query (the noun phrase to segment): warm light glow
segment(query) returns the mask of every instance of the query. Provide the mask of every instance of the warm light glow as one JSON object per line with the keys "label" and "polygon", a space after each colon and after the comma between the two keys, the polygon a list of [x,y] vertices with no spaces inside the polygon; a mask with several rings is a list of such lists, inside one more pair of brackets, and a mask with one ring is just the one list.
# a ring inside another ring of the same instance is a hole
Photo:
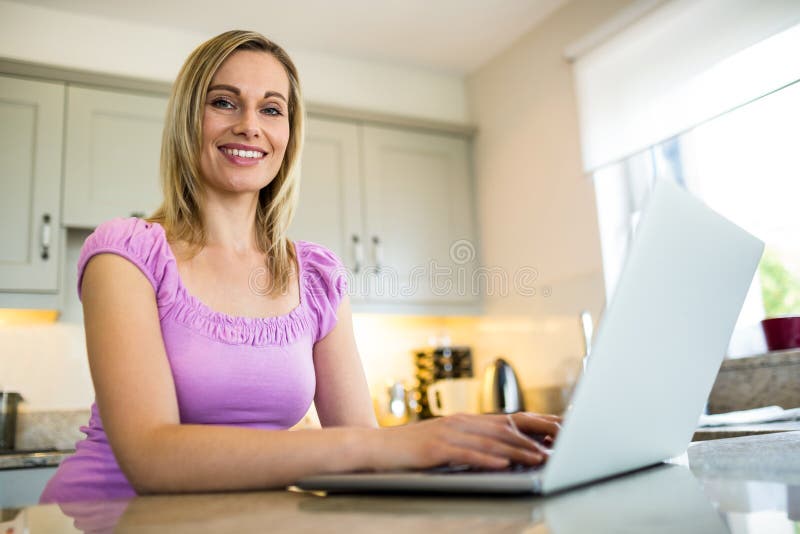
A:
{"label": "warm light glow", "polygon": [[17,309],[0,309],[0,326],[13,325],[21,325],[44,324],[54,323],[58,318],[59,312],[56,310],[39,310]]}

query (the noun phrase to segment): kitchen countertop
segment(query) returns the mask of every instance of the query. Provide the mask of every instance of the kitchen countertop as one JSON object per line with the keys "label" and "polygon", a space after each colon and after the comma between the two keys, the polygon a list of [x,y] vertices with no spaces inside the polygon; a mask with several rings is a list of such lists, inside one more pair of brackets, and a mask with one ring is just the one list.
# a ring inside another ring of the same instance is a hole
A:
{"label": "kitchen countertop", "polygon": [[23,451],[3,452],[0,456],[0,470],[25,468],[40,467],[53,467],[57,466],[66,458],[73,454],[75,450],[45,450],[41,451]]}
{"label": "kitchen countertop", "polygon": [[0,526],[13,523],[33,534],[48,532],[250,532],[281,531],[319,532],[523,532],[528,534],[605,532],[720,533],[800,533],[800,431],[707,441],[692,444],[684,455],[664,465],[548,497],[519,496],[503,497],[396,495],[329,495],[282,491],[139,497],[129,500],[33,506],[16,511],[4,510]]}
{"label": "kitchen countertop", "polygon": [[692,440],[696,442],[710,440],[771,433],[800,431],[800,421],[782,421],[778,422],[721,426],[713,427],[702,427],[697,429],[693,436]]}

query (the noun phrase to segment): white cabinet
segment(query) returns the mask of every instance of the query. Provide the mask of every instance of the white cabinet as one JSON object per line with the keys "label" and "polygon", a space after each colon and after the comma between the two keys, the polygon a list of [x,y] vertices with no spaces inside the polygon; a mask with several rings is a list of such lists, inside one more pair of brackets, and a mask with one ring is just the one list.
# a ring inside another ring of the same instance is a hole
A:
{"label": "white cabinet", "polygon": [[[360,165],[359,158],[359,132],[357,124],[309,117],[307,121],[307,131],[301,164],[300,200],[289,233],[290,238],[312,241],[325,245],[341,258],[354,278],[363,268],[363,246],[359,241],[363,239]],[[355,300],[362,295],[356,291],[351,291],[351,295]]]}
{"label": "white cabinet", "polygon": [[21,292],[55,292],[58,287],[60,244],[57,228],[60,217],[60,191],[64,88],[63,84],[26,80],[9,77],[0,77],[0,245],[0,291]]}
{"label": "white cabinet", "polygon": [[158,207],[162,196],[159,175],[160,148],[167,101],[167,97],[68,86],[64,168],[64,226],[91,228],[111,218],[148,215]]}
{"label": "white cabinet", "polygon": [[30,506],[37,504],[40,496],[50,478],[55,474],[57,467],[38,467],[36,468],[27,468],[0,470],[0,508],[10,508]]}
{"label": "white cabinet", "polygon": [[477,251],[468,140],[463,137],[357,124],[351,122],[314,118],[308,121],[306,146],[303,154],[300,202],[289,236],[319,242],[329,247],[341,257],[350,273],[350,290],[355,302],[390,311],[413,305],[413,311],[421,312],[445,309],[467,311],[463,306],[477,306],[479,297],[473,285]]}
{"label": "white cabinet", "polygon": [[395,303],[469,303],[479,300],[473,289],[472,279],[477,259],[477,245],[475,237],[472,182],[470,173],[468,141],[461,137],[371,126],[363,126],[363,165],[365,180],[365,224],[375,276],[369,298],[376,302]]}
{"label": "white cabinet", "polygon": [[[400,127],[380,127],[356,120],[312,116],[308,121],[301,175],[300,203],[289,234],[291,238],[315,241],[328,246],[343,260],[350,273],[350,291],[357,309],[368,311],[402,311],[415,313],[478,311],[479,298],[471,283],[477,261],[469,141],[466,136]],[[58,307],[59,273],[65,260],[60,250],[68,235],[64,228],[91,229],[110,218],[151,214],[162,201],[159,166],[163,125],[168,98],[163,96],[0,76],[0,307]]]}

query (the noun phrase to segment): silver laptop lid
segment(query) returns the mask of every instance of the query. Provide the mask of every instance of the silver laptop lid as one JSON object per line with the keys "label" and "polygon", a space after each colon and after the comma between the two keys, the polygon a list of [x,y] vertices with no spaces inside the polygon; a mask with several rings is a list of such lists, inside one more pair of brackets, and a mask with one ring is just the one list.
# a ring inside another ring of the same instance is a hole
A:
{"label": "silver laptop lid", "polygon": [[549,492],[649,465],[682,453],[690,440],[708,396],[763,249],[763,243],[713,211],[673,183],[658,182],[640,222],[615,294],[605,312],[586,372],[578,384],[553,454],[543,473],[543,492]]}

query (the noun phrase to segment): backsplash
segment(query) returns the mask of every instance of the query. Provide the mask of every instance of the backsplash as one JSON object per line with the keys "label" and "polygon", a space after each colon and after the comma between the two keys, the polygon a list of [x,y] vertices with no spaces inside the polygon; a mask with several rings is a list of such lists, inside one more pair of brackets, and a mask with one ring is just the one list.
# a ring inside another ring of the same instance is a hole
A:
{"label": "backsplash", "polygon": [[[372,388],[382,386],[387,380],[403,380],[410,383],[413,379],[412,350],[441,343],[446,337],[455,345],[467,345],[473,348],[474,371],[478,374],[496,357],[503,356],[515,366],[523,386],[527,388],[560,384],[574,379],[582,349],[577,317],[555,317],[544,319],[516,317],[417,317],[356,314],[354,318],[355,335],[369,384]],[[94,394],[86,354],[83,324],[59,322],[50,325],[0,326],[0,388],[19,392],[24,399],[19,412],[40,412],[86,410],[93,402]]]}
{"label": "backsplash", "polygon": [[86,409],[93,403],[94,394],[86,354],[83,324],[59,322],[53,324],[20,326],[0,326],[0,388],[10,391],[18,391],[24,399],[20,406],[20,412],[31,411],[62,411]]}

